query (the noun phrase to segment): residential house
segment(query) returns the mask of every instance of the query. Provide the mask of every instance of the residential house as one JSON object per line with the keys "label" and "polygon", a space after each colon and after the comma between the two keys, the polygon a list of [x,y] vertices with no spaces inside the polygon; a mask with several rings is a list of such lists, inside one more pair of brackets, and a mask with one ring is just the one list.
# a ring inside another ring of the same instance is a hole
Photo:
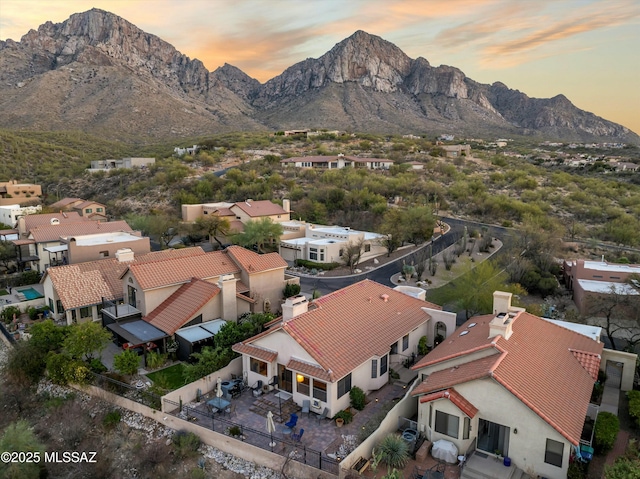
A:
{"label": "residential house", "polygon": [[471,156],[471,149],[470,145],[439,145],[439,148],[443,149],[447,158],[456,158],[462,156]]}
{"label": "residential house", "polygon": [[[139,231],[115,231],[111,232],[61,237],[61,244],[57,251],[62,253],[62,264],[73,264],[98,260],[111,257],[115,257],[116,252],[121,249],[130,249],[136,255],[148,254],[151,250],[149,237],[143,237]],[[60,258],[55,261],[60,263]],[[51,251],[52,247],[47,249]]]}
{"label": "residential house", "polygon": [[239,232],[243,231],[244,225],[247,221],[257,220],[263,218],[268,218],[277,223],[281,223],[290,220],[290,201],[284,198],[282,206],[267,200],[256,201],[248,199],[243,202],[231,203],[226,202],[182,205],[182,220],[185,222],[194,222],[199,218],[211,215],[219,216],[225,218],[229,221],[232,232]]}
{"label": "residential house", "polygon": [[117,159],[95,160],[91,161],[91,168],[88,169],[89,172],[106,171],[111,169],[122,168],[128,169],[135,168],[144,168],[155,164],[155,158],[129,157],[127,158]]}
{"label": "residential house", "polygon": [[444,439],[453,443],[463,455],[475,450],[491,455],[499,454],[510,458],[511,462],[534,477],[545,477],[549,479],[566,479],[573,446],[579,445],[593,387],[601,364],[603,345],[599,341],[528,313],[522,308],[511,307],[511,293],[494,292],[493,314],[471,318],[412,368],[419,373],[419,383],[411,393],[418,402],[418,428],[431,441]]}
{"label": "residential house", "polygon": [[411,168],[413,170],[423,170],[424,168],[424,163],[423,163],[419,161],[412,161],[407,163]]}
{"label": "residential house", "polygon": [[32,214],[37,214],[41,212],[42,206],[38,205],[34,206],[21,206],[18,204],[11,204],[9,205],[0,206],[0,223],[12,227],[12,228],[16,226],[20,217]]}
{"label": "residential house", "polygon": [[[71,259],[66,254],[69,247],[69,238],[94,234],[98,234],[97,239],[103,238],[100,234],[119,232],[133,233],[126,221],[102,222],[86,220],[82,221],[83,217],[77,216],[81,219],[76,222],[60,222],[58,217],[51,217],[49,224],[38,222],[42,226],[30,227],[26,236],[27,237],[12,241],[18,249],[18,262],[20,269],[29,268],[42,272],[51,266],[63,265]],[[36,216],[49,216],[47,215],[32,215],[24,218],[25,220],[34,218]],[[90,239],[85,239],[86,244],[97,241]],[[78,253],[78,259],[85,256]],[[108,251],[106,247],[98,251]],[[63,215],[72,215],[72,213],[63,213]]]}
{"label": "residential house", "polygon": [[52,204],[50,207],[55,210],[66,211],[77,211],[82,217],[87,217],[93,220],[105,221],[107,220],[106,211],[106,206],[100,203],[77,198],[65,198]]}
{"label": "residential house", "polygon": [[233,350],[243,355],[243,369],[249,384],[273,387],[292,395],[294,401],[300,405],[305,400],[310,400],[313,410],[320,413],[327,407],[330,417],[350,405],[349,392],[356,385],[366,393],[379,389],[389,381],[389,369],[399,367],[404,360],[417,352],[417,345],[422,335],[433,340],[437,322],[449,324],[449,335],[455,327],[455,314],[442,311],[440,307],[423,300],[369,280],[363,280],[310,302],[302,295],[287,299],[282,308],[283,316],[266,331],[233,346]]}
{"label": "residential house", "polygon": [[290,262],[300,259],[323,263],[343,262],[342,255],[345,249],[351,244],[362,242],[362,251],[361,262],[386,253],[386,249],[381,242],[385,235],[375,233],[353,230],[349,227],[316,225],[300,221],[287,221],[282,223],[283,231],[279,247],[279,253],[284,259]]}
{"label": "residential house", "polygon": [[602,261],[578,260],[563,261],[563,275],[568,288],[573,291],[573,298],[576,305],[581,314],[587,314],[589,307],[589,298],[595,298],[610,294],[631,295],[635,296],[640,295],[640,282],[628,282],[631,275],[640,275],[640,265],[610,263]]}
{"label": "residential house", "polygon": [[18,183],[17,180],[13,180],[6,182],[0,182],[0,206],[12,205],[17,204],[24,205],[28,204],[39,203],[42,195],[42,190],[40,185],[22,183]]}
{"label": "residential house", "polygon": [[336,156],[314,156],[296,157],[280,160],[281,166],[286,167],[325,169],[341,169],[347,167],[357,168],[378,169],[388,170],[394,163],[392,160],[376,158],[363,158],[352,156],[347,156],[340,154]]}
{"label": "residential house", "polygon": [[182,147],[174,147],[174,155],[179,156],[181,156],[185,154],[194,155],[197,153],[200,147],[197,144],[192,147],[180,148]]}

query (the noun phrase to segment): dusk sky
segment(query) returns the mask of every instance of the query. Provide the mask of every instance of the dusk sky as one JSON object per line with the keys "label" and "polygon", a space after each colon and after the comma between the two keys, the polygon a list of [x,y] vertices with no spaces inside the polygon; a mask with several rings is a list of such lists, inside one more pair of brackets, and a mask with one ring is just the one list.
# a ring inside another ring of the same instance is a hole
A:
{"label": "dusk sky", "polygon": [[55,23],[64,22],[70,15],[95,7],[117,14],[147,32],[158,36],[189,57],[200,59],[210,71],[227,62],[263,82],[279,74],[288,67],[309,57],[319,57],[359,29],[377,35],[395,44],[411,58],[424,57],[434,66],[444,64],[458,67],[471,79],[483,83],[499,81],[532,97],[547,98],[562,93],[578,107],[623,125],[640,134],[640,0],[305,0],[33,0],[0,0],[0,39],[19,40],[21,36],[49,20]]}

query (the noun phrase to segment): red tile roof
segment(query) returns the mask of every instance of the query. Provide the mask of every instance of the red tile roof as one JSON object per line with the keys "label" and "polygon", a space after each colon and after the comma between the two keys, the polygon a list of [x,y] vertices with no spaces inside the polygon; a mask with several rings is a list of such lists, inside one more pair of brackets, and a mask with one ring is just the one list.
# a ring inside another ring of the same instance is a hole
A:
{"label": "red tile roof", "polygon": [[30,231],[34,228],[38,227],[51,225],[51,221],[54,219],[61,223],[74,223],[82,221],[91,221],[88,219],[80,216],[78,212],[73,211],[73,212],[38,214],[28,215],[24,217],[26,233]]}
{"label": "red tile roof", "polygon": [[[369,280],[364,280],[319,298],[312,303],[315,307],[248,340],[243,344],[250,344],[266,335],[283,330],[302,346],[307,352],[323,369],[331,381],[337,381],[374,356],[383,356],[389,352],[390,345],[431,318],[422,308],[436,306]],[[383,294],[389,296],[386,301],[382,298]]]}
{"label": "red tile roof", "polygon": [[73,236],[103,233],[118,232],[122,231],[127,232],[133,231],[126,221],[121,220],[110,222],[84,221],[69,223],[63,223],[55,225],[40,226],[30,230],[30,234],[36,242],[40,243],[45,242],[55,241],[62,237],[69,237]]}
{"label": "red tile roof", "polygon": [[129,269],[143,290],[147,290],[168,285],[188,282],[193,276],[202,279],[212,278],[226,274],[240,273],[240,269],[229,257],[226,251],[215,251],[201,255],[171,259],[160,263],[156,262],[143,264],[132,264]]}
{"label": "red tile roof", "polygon": [[[418,363],[415,370],[487,348],[494,348],[503,355],[491,371],[492,378],[513,394],[573,444],[578,444],[594,381],[593,374],[598,368],[603,345],[585,336],[544,320],[528,313],[520,313],[512,322],[512,335],[507,341],[503,337],[489,338],[489,322],[493,319],[492,315],[474,317],[458,329],[468,331],[466,335],[453,334]],[[489,358],[474,360],[483,364],[459,366],[454,378],[456,384],[476,379],[488,365]],[[427,386],[418,386],[422,393],[432,392],[446,384],[446,379],[441,377],[445,373],[433,373],[427,380]],[[475,327],[467,327],[472,323],[476,323]]]}
{"label": "red tile roof", "polygon": [[299,372],[306,375],[314,377],[324,381],[331,382],[332,380],[331,376],[325,370],[320,367],[316,365],[310,364],[306,362],[292,358],[286,365],[287,369]]}
{"label": "red tile roof", "polygon": [[182,285],[159,306],[143,319],[159,329],[170,335],[172,335],[189,321],[193,319],[197,312],[220,292],[220,288],[214,284],[206,282],[194,277],[189,282]]}
{"label": "red tile roof", "polygon": [[232,350],[241,354],[246,354],[250,356],[264,361],[271,362],[277,358],[278,354],[276,351],[268,350],[268,349],[249,344],[238,343],[233,346]]}
{"label": "red tile roof", "polygon": [[421,397],[419,402],[422,403],[444,398],[448,399],[455,405],[465,414],[472,419],[478,413],[478,409],[459,393],[455,389],[451,388],[427,395]]}
{"label": "red tile roof", "polygon": [[83,209],[85,208],[93,205],[100,206],[104,207],[105,205],[102,204],[94,201],[85,201],[75,206],[72,208],[77,209]]}
{"label": "red tile roof", "polygon": [[120,262],[116,259],[112,258],[77,264],[52,267],[47,269],[41,281],[42,283],[48,275],[51,279],[53,286],[65,309],[73,309],[102,303],[102,297],[108,300],[123,298],[123,290],[121,276],[133,263],[140,263],[161,262],[171,258],[192,255],[205,255],[204,251],[199,247],[174,250],[166,250],[148,253],[143,255],[136,255],[133,262]]}
{"label": "red tile roof", "polygon": [[60,200],[50,205],[50,208],[55,209],[59,209],[64,208],[72,204],[76,203],[80,203],[84,201],[86,201],[85,200],[78,198],[71,198],[67,197]]}
{"label": "red tile roof", "polygon": [[229,208],[233,212],[234,208],[238,208],[251,217],[257,217],[277,215],[284,215],[289,214],[281,206],[268,200],[262,200],[260,201],[238,202]]}
{"label": "red tile roof", "polygon": [[287,262],[277,253],[260,254],[238,246],[230,246],[225,250],[236,263],[239,266],[250,274],[255,273],[264,272],[276,269],[284,269],[288,267]]}

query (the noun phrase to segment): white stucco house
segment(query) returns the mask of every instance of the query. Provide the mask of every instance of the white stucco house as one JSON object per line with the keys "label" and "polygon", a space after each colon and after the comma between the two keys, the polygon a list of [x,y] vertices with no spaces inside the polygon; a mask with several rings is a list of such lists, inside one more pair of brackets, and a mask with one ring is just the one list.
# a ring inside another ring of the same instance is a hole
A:
{"label": "white stucco house", "polygon": [[601,362],[604,345],[596,339],[525,312],[522,308],[511,307],[511,293],[494,292],[494,314],[472,318],[413,367],[421,381],[411,393],[418,402],[418,428],[431,441],[444,439],[455,444],[462,455],[477,451],[490,455],[505,455],[515,465],[530,475],[552,479],[566,479],[572,448],[579,444],[593,388]]}
{"label": "white stucco house", "polygon": [[389,370],[417,349],[417,344],[423,335],[433,340],[437,322],[447,323],[449,335],[455,327],[455,314],[444,312],[436,305],[369,280],[364,280],[310,302],[302,295],[287,299],[282,307],[283,315],[264,332],[235,345],[232,350],[242,354],[243,368],[250,386],[261,384],[290,394],[298,405],[309,399],[313,411],[320,413],[327,407],[330,418],[350,404],[349,391],[356,385],[366,393],[379,389],[389,381]]}

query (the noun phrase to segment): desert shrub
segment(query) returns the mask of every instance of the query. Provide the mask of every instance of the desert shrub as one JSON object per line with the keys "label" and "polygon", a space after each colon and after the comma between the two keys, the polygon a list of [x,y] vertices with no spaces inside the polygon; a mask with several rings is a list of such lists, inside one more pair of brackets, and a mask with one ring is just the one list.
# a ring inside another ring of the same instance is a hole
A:
{"label": "desert shrub", "polygon": [[350,399],[350,403],[353,408],[360,411],[364,409],[366,404],[366,397],[364,391],[360,388],[354,385],[349,393]]}
{"label": "desert shrub", "polygon": [[93,358],[89,363],[89,369],[93,372],[97,374],[100,374],[107,371],[108,369],[101,361],[99,358]]}
{"label": "desert shrub", "polygon": [[567,479],[586,479],[586,469],[585,465],[579,462],[570,462],[567,473]]}
{"label": "desert shrub", "polygon": [[19,341],[14,348],[10,349],[7,360],[4,365],[4,370],[11,378],[19,380],[26,380],[33,383],[37,382],[44,374],[46,366],[46,355],[40,350],[29,342]]}
{"label": "desert shrub", "polygon": [[299,284],[287,284],[284,289],[283,292],[284,297],[287,298],[298,295],[299,294],[301,289]]}
{"label": "desert shrub", "polygon": [[626,393],[627,397],[629,401],[629,414],[634,420],[636,427],[640,427],[640,391],[632,390]]}
{"label": "desert shrub", "polygon": [[127,350],[114,355],[114,369],[124,375],[132,375],[136,373],[139,365],[139,357],[137,353],[132,350]]}
{"label": "desert shrub", "polygon": [[115,427],[121,420],[122,416],[119,410],[112,410],[105,415],[102,421],[104,427],[109,430]]}
{"label": "desert shrub", "polygon": [[376,449],[377,454],[381,462],[382,462],[391,468],[403,469],[406,465],[409,459],[408,445],[406,441],[396,434],[390,434],[385,437],[378,445]]}
{"label": "desert shrub", "polygon": [[418,346],[418,354],[421,355],[426,355],[429,351],[427,343],[427,336],[423,336],[419,339]]}
{"label": "desert shrub", "polygon": [[147,366],[151,369],[156,369],[160,368],[165,365],[168,359],[168,355],[153,351],[148,353],[146,358]]}
{"label": "desert shrub", "polygon": [[353,415],[350,411],[344,410],[340,410],[334,417],[334,419],[341,418],[343,419],[344,423],[345,424],[349,424],[353,419]]}
{"label": "desert shrub", "polygon": [[594,444],[596,452],[601,453],[605,453],[613,447],[620,427],[618,417],[611,413],[607,412],[600,412],[597,417],[595,425],[594,436]]}
{"label": "desert shrub", "polygon": [[188,457],[196,453],[201,443],[200,438],[196,434],[182,430],[175,432],[172,442],[177,458],[183,458]]}

